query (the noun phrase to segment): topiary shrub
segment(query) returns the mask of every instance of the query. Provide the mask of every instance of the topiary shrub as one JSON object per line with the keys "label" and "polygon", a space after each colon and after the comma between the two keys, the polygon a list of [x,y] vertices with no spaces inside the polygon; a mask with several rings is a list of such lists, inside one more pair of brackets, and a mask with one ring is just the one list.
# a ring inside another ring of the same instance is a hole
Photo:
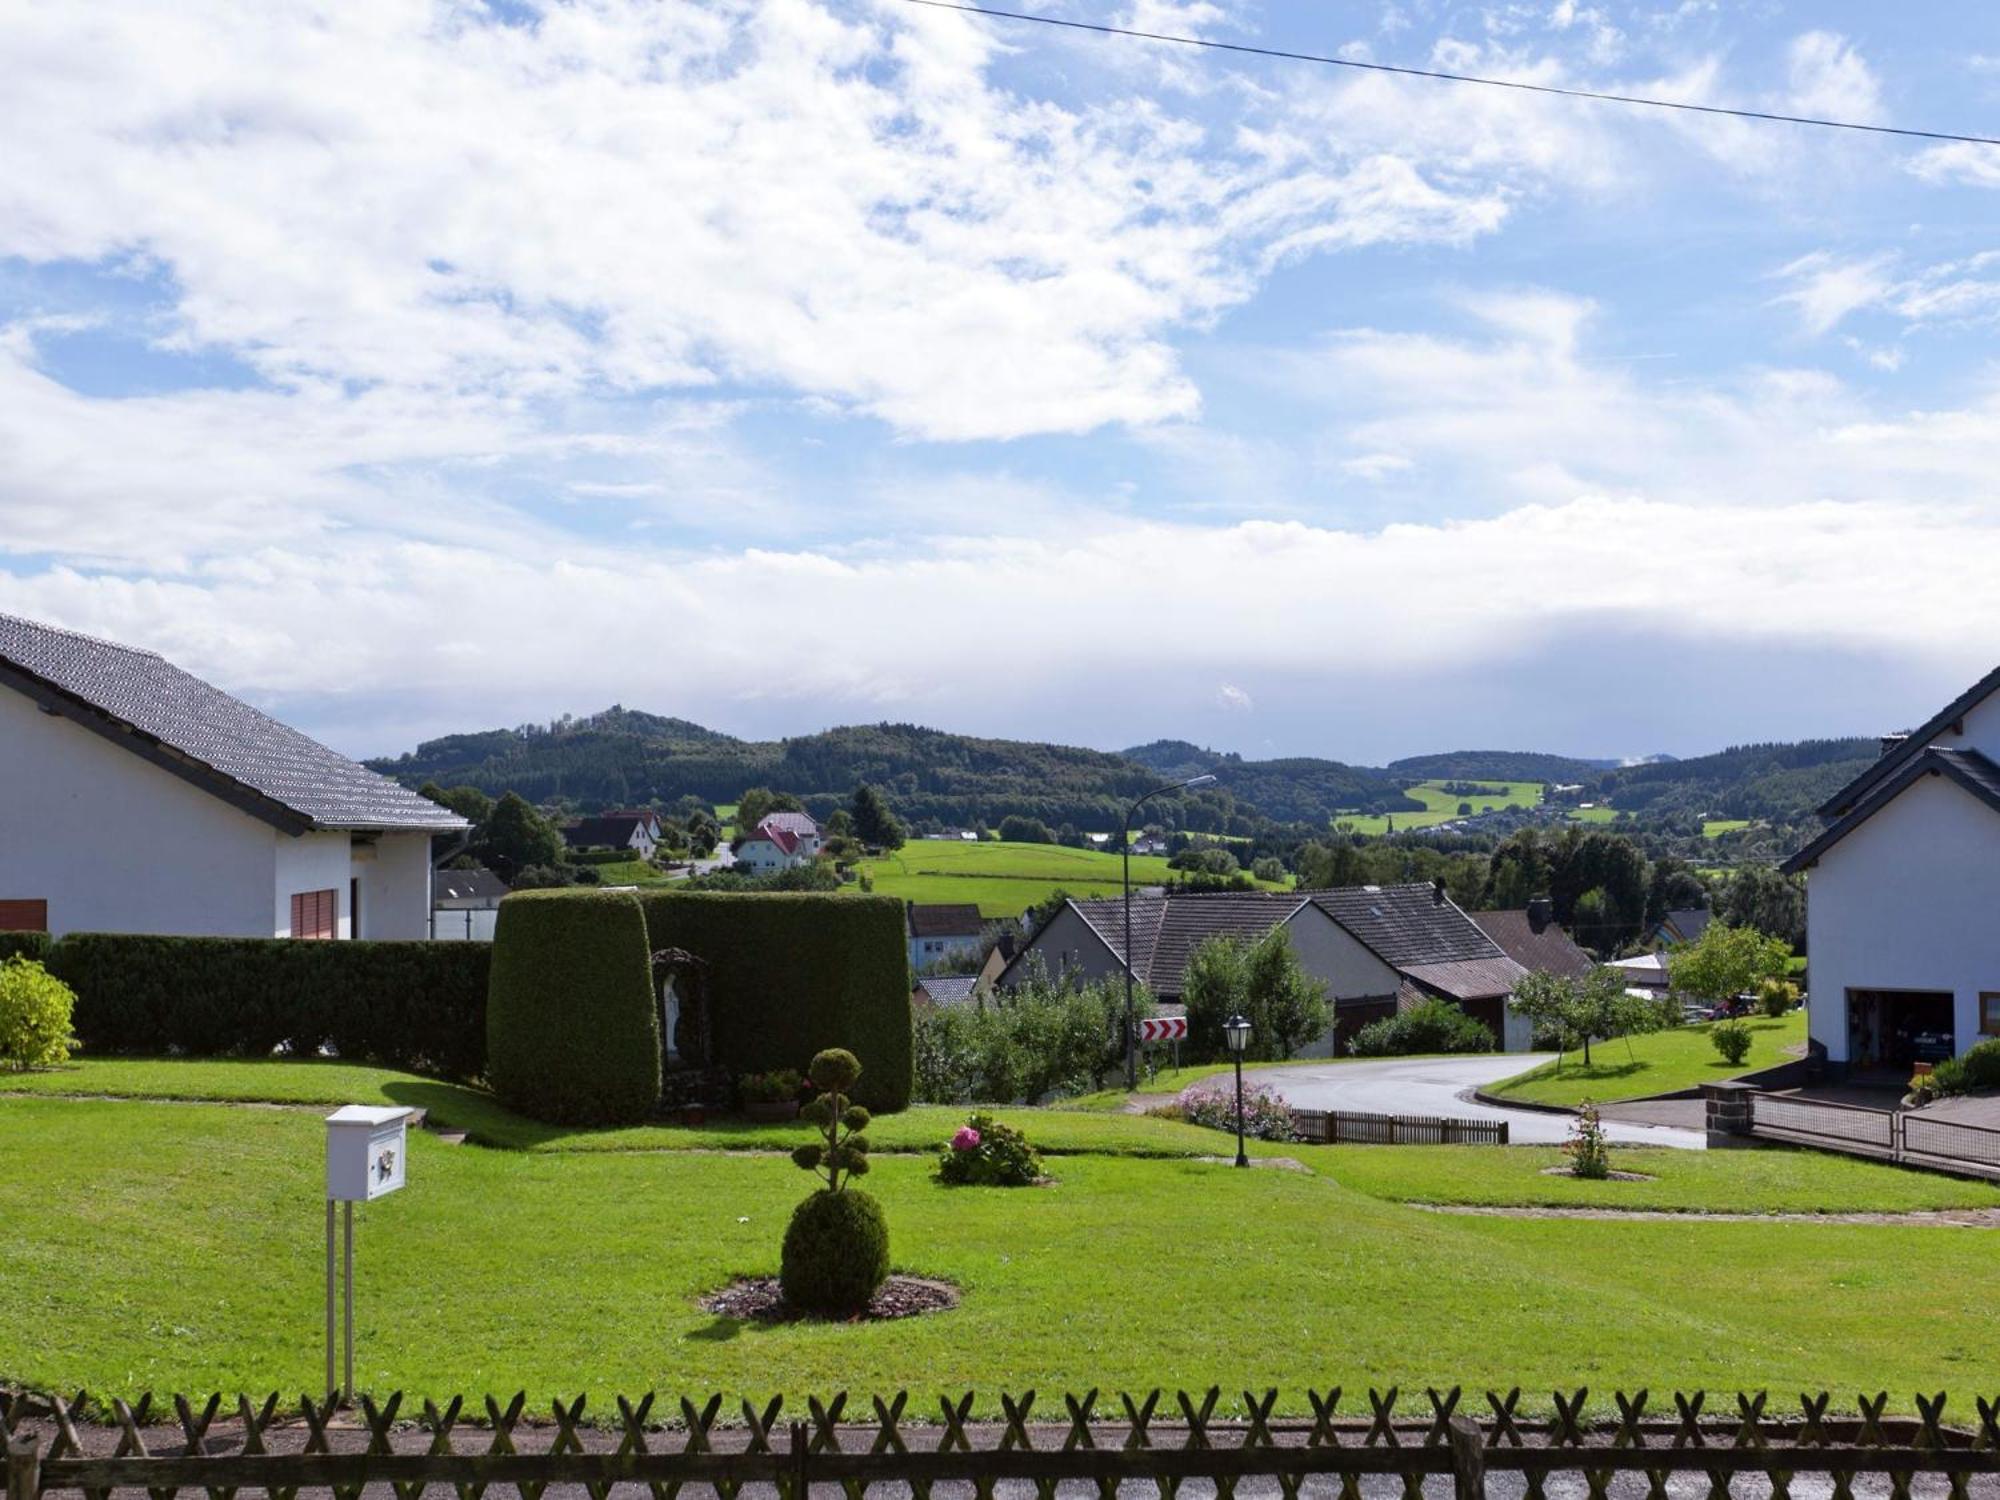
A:
{"label": "topiary shrub", "polygon": [[23,1070],[55,1067],[67,1061],[76,1044],[70,1027],[75,997],[68,987],[48,973],[41,963],[15,955],[0,961],[0,1070]]}
{"label": "topiary shrub", "polygon": [[967,1124],[955,1132],[940,1157],[936,1174],[939,1181],[947,1185],[1018,1187],[1034,1185],[1044,1179],[1041,1157],[1022,1132],[983,1113],[973,1113]]}
{"label": "topiary shrub", "polygon": [[662,1073],[660,1019],[652,985],[649,947],[643,914],[630,893],[569,890],[515,893],[502,901],[496,926],[487,1021],[488,1079],[498,1097],[519,1112],[550,1123],[592,1125],[630,1124],[648,1118],[660,1100]]}
{"label": "topiary shrub", "polygon": [[1710,1030],[1711,1042],[1718,1054],[1731,1066],[1740,1066],[1749,1054],[1753,1039],[1751,1029],[1741,1020],[1732,1019],[1715,1023]]}
{"label": "topiary shrub", "polygon": [[826,1047],[851,1049],[865,1070],[854,1097],[877,1113],[904,1109],[910,1101],[914,1079],[910,984],[902,902],[892,897],[861,898],[850,894],[690,891],[668,888],[639,895],[652,948],[680,947],[704,959],[717,1064],[738,1075],[790,1066]]}
{"label": "topiary shrub", "polygon": [[870,1119],[868,1110],[850,1102],[849,1093],[862,1071],[852,1052],[830,1048],[816,1055],[808,1072],[812,1082],[822,1092],[802,1110],[801,1117],[818,1128],[824,1140],[797,1147],[792,1156],[797,1165],[824,1177],[827,1186],[802,1202],[793,1213],[782,1244],[780,1284],[785,1302],[803,1311],[826,1316],[851,1316],[864,1311],[889,1272],[888,1229],[880,1207],[871,1197],[849,1186],[851,1178],[868,1172],[868,1142],[862,1133]]}

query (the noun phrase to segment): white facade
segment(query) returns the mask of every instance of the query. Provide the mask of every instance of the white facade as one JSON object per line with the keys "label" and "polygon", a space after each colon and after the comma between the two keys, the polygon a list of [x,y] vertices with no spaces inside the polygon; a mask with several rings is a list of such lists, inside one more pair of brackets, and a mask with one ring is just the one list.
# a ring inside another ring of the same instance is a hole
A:
{"label": "white facade", "polygon": [[983,939],[980,933],[970,935],[912,936],[908,938],[908,960],[911,966],[920,971],[943,961],[963,956],[978,956]]}
{"label": "white facade", "polygon": [[766,836],[755,835],[745,839],[734,851],[734,863],[754,875],[763,875],[804,864],[809,858],[802,846],[788,852]]}
{"label": "white facade", "polygon": [[357,895],[362,938],[423,938],[429,934],[431,834],[419,830],[373,834],[320,831],[291,835],[12,691],[0,693],[0,901],[45,901],[49,932],[98,931],[271,937],[291,935],[292,896],[331,891],[337,937],[353,936]]}

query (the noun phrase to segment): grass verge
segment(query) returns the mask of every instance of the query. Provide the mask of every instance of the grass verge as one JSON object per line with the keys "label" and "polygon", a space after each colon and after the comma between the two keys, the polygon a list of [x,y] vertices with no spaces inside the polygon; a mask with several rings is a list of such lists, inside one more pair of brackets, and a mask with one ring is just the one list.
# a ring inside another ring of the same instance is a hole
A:
{"label": "grass verge", "polygon": [[1594,1043],[1592,1064],[1585,1066],[1578,1054],[1570,1054],[1487,1087],[1486,1093],[1520,1101],[1574,1107],[1588,1098],[1603,1102],[1669,1092],[1728,1079],[1785,1062],[1806,1038],[1806,1014],[1802,1008],[1780,1019],[1751,1018],[1752,1047],[1743,1064],[1731,1065],[1714,1050],[1709,1025],[1679,1027],[1661,1032]]}

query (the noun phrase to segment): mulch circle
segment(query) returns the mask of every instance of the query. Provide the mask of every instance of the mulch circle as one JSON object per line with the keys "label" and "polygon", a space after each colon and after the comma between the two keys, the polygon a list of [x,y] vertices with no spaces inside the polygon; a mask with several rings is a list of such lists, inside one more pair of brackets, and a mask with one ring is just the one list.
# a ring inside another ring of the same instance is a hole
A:
{"label": "mulch circle", "polygon": [[[1656,1180],[1653,1175],[1612,1169],[1607,1175],[1608,1180],[1623,1182],[1639,1182]],[[1574,1178],[1578,1175],[1572,1167],[1567,1165],[1555,1165],[1541,1169],[1541,1175],[1568,1177]]]}
{"label": "mulch circle", "polygon": [[[865,1312],[843,1321],[859,1322],[892,1320],[949,1310],[959,1304],[958,1289],[944,1280],[892,1274],[877,1291]],[[778,1279],[774,1277],[742,1278],[700,1300],[703,1309],[724,1317],[767,1323],[800,1321],[809,1315],[784,1303]]]}

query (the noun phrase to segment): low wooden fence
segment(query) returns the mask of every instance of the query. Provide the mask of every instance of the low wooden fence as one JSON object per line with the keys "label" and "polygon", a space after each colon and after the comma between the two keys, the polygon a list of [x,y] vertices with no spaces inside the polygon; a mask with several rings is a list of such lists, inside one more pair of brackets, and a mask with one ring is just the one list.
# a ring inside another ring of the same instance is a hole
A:
{"label": "low wooden fence", "polygon": [[2000,1130],[1939,1118],[1926,1112],[1885,1109],[1745,1090],[1747,1133],[1755,1137],[1809,1145],[1916,1165],[2000,1177]]}
{"label": "low wooden fence", "polygon": [[1587,1421],[1588,1389],[1552,1393],[1553,1418],[1523,1415],[1520,1390],[1485,1393],[1485,1410],[1473,1421],[1457,1388],[1424,1391],[1426,1405],[1399,1417],[1399,1390],[1367,1391],[1367,1410],[1341,1415],[1342,1390],[1308,1390],[1310,1419],[1274,1418],[1278,1391],[1243,1392],[1244,1419],[1217,1419],[1219,1389],[1117,1398],[1067,1394],[1038,1411],[1036,1392],[998,1397],[999,1420],[975,1420],[973,1394],[939,1396],[933,1421],[904,1394],[871,1400],[872,1416],[850,1415],[847,1394],[809,1399],[802,1420],[785,1421],[783,1400],[741,1401],[741,1425],[719,1422],[723,1398],[681,1399],[673,1421],[655,1396],[618,1399],[607,1423],[586,1421],[584,1398],[555,1402],[543,1420],[524,1419],[525,1399],[485,1400],[483,1424],[456,1398],[442,1409],[425,1400],[420,1421],[403,1421],[400,1393],[348,1415],[305,1397],[298,1422],[277,1419],[278,1398],[239,1398],[227,1417],[220,1398],[174,1398],[172,1425],[155,1425],[151,1399],[112,1402],[115,1427],[86,1423],[87,1402],[13,1397],[0,1411],[7,1438],[7,1500],[76,1492],[91,1500],[140,1489],[156,1500],[191,1490],[226,1500],[251,1489],[287,1500],[308,1489],[351,1500],[367,1485],[391,1485],[397,1500],[417,1500],[427,1485],[451,1486],[465,1500],[502,1484],[533,1500],[549,1485],[580,1485],[596,1500],[620,1486],[647,1485],[654,1500],[673,1500],[683,1485],[701,1485],[730,1500],[746,1485],[771,1486],[782,1500],[809,1500],[814,1484],[837,1485],[849,1500],[861,1500],[871,1484],[896,1484],[927,1500],[934,1484],[970,1483],[981,1500],[1009,1480],[1047,1500],[1068,1480],[1110,1497],[1123,1482],[1145,1482],[1169,1500],[1187,1480],[1209,1481],[1223,1500],[1244,1480],[1274,1479],[1288,1500],[1304,1487],[1357,1500],[1365,1476],[1400,1476],[1405,1500],[1419,1500],[1425,1476],[1450,1475],[1457,1500],[1479,1500],[1492,1477],[1536,1500],[1551,1476],[1574,1476],[1599,1500],[1621,1475],[1657,1500],[1676,1474],[1704,1477],[1710,1496],[1727,1497],[1737,1475],[1761,1475],[1776,1500],[1801,1476],[1826,1475],[1833,1495],[1848,1500],[1858,1477],[1881,1475],[1895,1500],[1909,1500],[1912,1476],[1941,1476],[1953,1500],[2000,1490],[2000,1399],[1976,1398],[1977,1426],[1947,1423],[1945,1394],[1915,1396],[1917,1419],[1886,1416],[1887,1393],[1858,1397],[1858,1416],[1829,1415],[1830,1395],[1803,1396],[1796,1419],[1769,1413],[1766,1393],[1736,1394],[1734,1410],[1709,1409],[1707,1392],[1673,1393],[1671,1412],[1644,1392],[1614,1394],[1615,1420]]}
{"label": "low wooden fence", "polygon": [[1299,1110],[1293,1113],[1300,1139],[1311,1143],[1508,1145],[1509,1141],[1508,1121],[1356,1112]]}

